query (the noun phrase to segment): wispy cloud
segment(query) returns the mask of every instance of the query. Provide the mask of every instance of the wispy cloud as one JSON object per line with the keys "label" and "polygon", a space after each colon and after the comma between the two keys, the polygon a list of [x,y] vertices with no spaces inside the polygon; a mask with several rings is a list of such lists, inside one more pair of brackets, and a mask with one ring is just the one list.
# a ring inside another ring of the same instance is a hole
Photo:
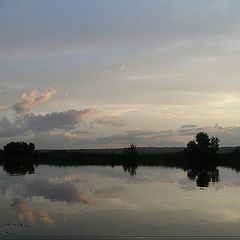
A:
{"label": "wispy cloud", "polygon": [[115,198],[120,196],[124,193],[126,192],[126,188],[122,186],[116,186],[109,188],[105,188],[99,189],[94,192],[98,197],[107,198]]}
{"label": "wispy cloud", "polygon": [[83,135],[85,136],[89,134],[89,132],[87,131],[82,131],[77,129],[69,130],[64,130],[59,129],[55,130],[51,130],[49,131],[49,135],[53,136],[57,136],[70,138],[74,139],[75,137],[76,139],[82,137]]}
{"label": "wispy cloud", "polygon": [[198,126],[194,124],[184,124],[186,125],[182,125],[181,128],[194,128]]}
{"label": "wispy cloud", "polygon": [[127,125],[127,122],[119,117],[115,116],[103,116],[103,117],[95,119],[95,121],[97,124],[110,126],[115,127],[122,127]]}
{"label": "wispy cloud", "polygon": [[174,74],[167,74],[165,75],[136,75],[128,76],[124,77],[124,79],[129,80],[155,80],[174,79],[181,77],[180,75]]}

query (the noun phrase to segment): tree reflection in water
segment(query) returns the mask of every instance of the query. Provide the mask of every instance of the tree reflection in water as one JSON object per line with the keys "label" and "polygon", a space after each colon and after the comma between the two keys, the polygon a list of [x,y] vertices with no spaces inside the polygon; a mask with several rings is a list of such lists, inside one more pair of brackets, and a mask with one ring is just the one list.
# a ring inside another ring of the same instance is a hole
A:
{"label": "tree reflection in water", "polygon": [[[220,181],[219,172],[219,170],[215,164],[209,164],[203,163],[205,164],[200,164],[195,162],[195,164],[189,164],[182,169],[186,171],[187,171],[187,177],[191,180],[195,181],[197,186],[200,187],[208,187],[210,182],[214,183]],[[125,172],[129,173],[132,177],[136,176],[137,172],[138,165],[136,161],[127,161],[122,165],[124,172]]]}
{"label": "tree reflection in water", "polygon": [[213,165],[207,166],[206,165],[204,166],[191,167],[191,168],[187,170],[187,175],[190,180],[192,180],[196,181],[196,185],[199,187],[207,187],[209,186],[209,182],[219,182],[220,180],[219,175],[219,171],[217,167]]}
{"label": "tree reflection in water", "polygon": [[21,175],[30,174],[34,174],[35,169],[34,168],[34,164],[32,162],[24,161],[5,161],[3,165],[3,170],[7,172],[10,175]]}
{"label": "tree reflection in water", "polygon": [[[216,164],[212,162],[212,163],[207,164],[206,161],[200,164],[198,161],[187,161],[183,166],[175,165],[177,164],[168,165],[168,167],[175,168],[175,167],[180,168],[187,172],[187,177],[191,180],[195,181],[198,187],[208,187],[210,182],[219,182],[220,180],[219,175],[219,171]],[[7,172],[10,175],[17,175],[34,174],[34,162],[29,158],[18,158],[12,159],[6,159],[3,164],[3,170]],[[137,175],[137,171],[139,164],[136,158],[125,158],[123,162],[119,165],[122,165],[124,172],[128,173],[130,176],[134,177]],[[163,167],[160,162],[156,167]],[[140,165],[141,166],[149,166],[147,165]],[[56,166],[63,166],[61,165],[55,165]],[[67,166],[68,164],[63,165]],[[77,164],[73,165],[76,166]]]}
{"label": "tree reflection in water", "polygon": [[[196,185],[199,187],[208,187],[210,182],[219,182],[220,180],[218,167],[214,165],[208,165],[210,166],[203,165],[205,166],[192,166],[184,170],[187,170],[187,177],[191,180],[196,181]],[[34,174],[35,169],[34,168],[34,164],[30,162],[5,162],[3,166],[3,170],[5,171],[10,175],[17,175]],[[128,174],[133,177],[137,175],[138,164],[134,162],[130,162],[132,163],[125,163],[122,165],[124,172],[128,173]]]}
{"label": "tree reflection in water", "polygon": [[123,168],[124,172],[126,172],[130,174],[130,176],[134,177],[136,175],[138,166],[137,164],[123,164]]}

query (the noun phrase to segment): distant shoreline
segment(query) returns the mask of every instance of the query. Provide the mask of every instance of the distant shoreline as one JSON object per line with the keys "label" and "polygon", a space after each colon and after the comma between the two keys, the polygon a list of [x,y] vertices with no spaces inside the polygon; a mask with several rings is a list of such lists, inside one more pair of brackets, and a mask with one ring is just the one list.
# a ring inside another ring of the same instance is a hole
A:
{"label": "distant shoreline", "polygon": [[[91,149],[85,148],[80,148],[78,149],[37,149],[37,151],[41,153],[54,152],[58,152],[87,153],[92,153],[105,154],[114,153],[119,154],[123,152],[124,150],[124,148],[89,148]],[[153,154],[172,153],[181,152],[186,148],[184,147],[137,147],[137,150],[139,154]],[[234,147],[220,147],[218,151],[219,154],[224,153],[230,152],[234,150],[236,148]],[[3,149],[0,150],[1,151],[3,151]]]}
{"label": "distant shoreline", "polygon": [[[142,150],[149,150],[153,148],[137,148],[138,156],[133,160],[127,157],[123,153],[124,148],[120,149],[81,149],[77,150],[73,149],[61,150],[37,150],[31,155],[25,157],[28,159],[35,165],[44,165],[67,166],[74,166],[89,165],[104,166],[108,165],[111,166],[115,166],[134,163],[134,165],[141,166],[158,166],[175,167],[186,168],[193,163],[194,158],[188,160],[186,153],[183,152],[184,148],[155,148],[153,149],[158,150],[158,152],[144,151]],[[215,165],[233,168],[240,172],[240,151],[234,151],[235,147],[224,147],[220,148],[216,156],[216,160]],[[3,151],[0,151],[0,164],[2,165],[7,158]],[[203,162],[201,158],[195,161],[195,164]],[[18,156],[12,155],[9,159],[14,158],[18,159]]]}

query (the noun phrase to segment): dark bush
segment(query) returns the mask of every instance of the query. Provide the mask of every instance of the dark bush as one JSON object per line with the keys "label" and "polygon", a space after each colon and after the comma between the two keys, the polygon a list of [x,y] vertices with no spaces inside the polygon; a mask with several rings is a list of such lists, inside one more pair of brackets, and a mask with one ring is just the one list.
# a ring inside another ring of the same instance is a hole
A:
{"label": "dark bush", "polygon": [[24,142],[20,141],[22,142],[11,142],[4,146],[4,153],[6,153],[8,155],[17,155],[15,156],[22,155],[28,155],[33,153],[35,149],[35,145],[32,143],[26,144],[28,143]]}

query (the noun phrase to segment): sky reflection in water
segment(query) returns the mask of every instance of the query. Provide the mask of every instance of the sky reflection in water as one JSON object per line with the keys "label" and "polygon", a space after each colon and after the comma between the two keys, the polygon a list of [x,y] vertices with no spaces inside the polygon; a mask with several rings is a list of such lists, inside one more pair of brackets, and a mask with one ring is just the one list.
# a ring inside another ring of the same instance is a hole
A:
{"label": "sky reflection in water", "polygon": [[89,235],[93,236],[116,235],[149,235],[153,236],[158,235],[182,235],[187,236],[198,235],[240,235],[239,225],[240,221],[240,178],[236,172],[225,168],[219,168],[216,183],[209,182],[207,187],[199,187],[195,181],[188,178],[191,173],[178,169],[158,167],[138,167],[136,175],[131,176],[120,167],[64,167],[60,168],[47,166],[38,166],[33,174],[11,176],[1,169],[0,176],[0,192],[1,198],[0,207],[1,211],[0,224],[0,236],[9,236],[45,235],[52,236],[66,235],[82,236]]}

